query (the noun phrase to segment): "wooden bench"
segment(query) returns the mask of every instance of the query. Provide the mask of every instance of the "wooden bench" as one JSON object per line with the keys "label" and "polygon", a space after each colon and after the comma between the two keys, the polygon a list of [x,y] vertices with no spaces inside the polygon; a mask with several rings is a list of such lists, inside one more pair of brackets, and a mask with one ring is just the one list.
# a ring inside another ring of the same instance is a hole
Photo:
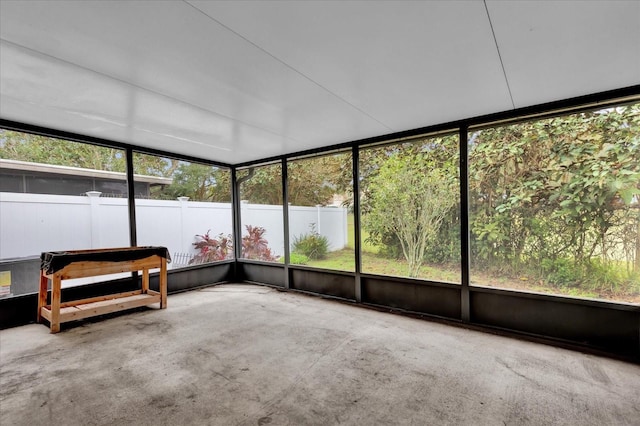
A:
{"label": "wooden bench", "polygon": [[[169,256],[167,249],[163,247],[129,247],[120,248],[41,253],[41,263],[37,318],[39,324],[43,318],[49,321],[51,334],[59,332],[61,323],[148,305],[159,302],[161,310],[167,307],[167,263]],[[142,271],[142,282],[141,289],[122,293],[112,294],[73,301],[61,302],[61,280],[135,271]],[[160,268],[159,292],[149,289],[149,270]],[[50,303],[47,304],[48,280],[52,281]]]}

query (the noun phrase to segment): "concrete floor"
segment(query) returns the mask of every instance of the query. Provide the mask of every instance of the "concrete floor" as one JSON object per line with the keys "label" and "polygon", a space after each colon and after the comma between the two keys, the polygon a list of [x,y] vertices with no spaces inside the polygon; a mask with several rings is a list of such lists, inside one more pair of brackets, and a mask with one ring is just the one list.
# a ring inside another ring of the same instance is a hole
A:
{"label": "concrete floor", "polygon": [[77,325],[53,336],[44,325],[32,325],[0,331],[0,425],[253,425],[412,424],[494,425],[551,424],[578,425],[640,425],[640,366],[619,361],[367,309],[308,296],[249,285],[226,285],[170,296],[168,310],[146,310]]}

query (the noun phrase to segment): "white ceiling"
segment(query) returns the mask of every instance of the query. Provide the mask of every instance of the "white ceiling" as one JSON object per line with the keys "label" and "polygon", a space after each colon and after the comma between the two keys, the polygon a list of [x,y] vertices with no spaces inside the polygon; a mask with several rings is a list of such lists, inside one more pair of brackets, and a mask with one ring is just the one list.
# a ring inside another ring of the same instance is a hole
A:
{"label": "white ceiling", "polygon": [[233,164],[557,100],[640,84],[640,1],[428,1],[322,2],[264,1],[257,2],[165,1],[24,1],[0,0],[0,117],[3,118]]}

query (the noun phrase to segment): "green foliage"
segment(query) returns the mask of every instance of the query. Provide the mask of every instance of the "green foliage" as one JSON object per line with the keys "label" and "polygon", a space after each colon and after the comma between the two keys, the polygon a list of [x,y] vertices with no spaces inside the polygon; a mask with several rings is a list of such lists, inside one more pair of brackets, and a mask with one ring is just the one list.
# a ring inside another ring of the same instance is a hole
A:
{"label": "green foliage", "polygon": [[[293,205],[300,206],[306,206],[327,205],[332,199],[334,194],[347,192],[351,184],[351,154],[334,154],[326,156],[290,161],[287,165],[289,202]],[[238,181],[240,185],[241,198],[255,204],[268,204],[277,205],[282,204],[282,172],[280,163],[250,168],[238,172]]]}
{"label": "green foliage", "polygon": [[179,197],[188,197],[192,201],[219,202],[231,202],[231,191],[230,170],[208,165],[142,154],[134,154],[134,172],[138,174],[146,174],[171,178],[172,182],[170,185],[159,187],[151,194],[153,199],[169,199],[174,200]]}
{"label": "green foliage", "polygon": [[[292,205],[301,206],[308,206],[325,205],[332,201],[334,194],[345,192],[345,184],[342,180],[344,170],[348,169],[349,177],[351,172],[351,153],[347,154],[335,154],[326,156],[301,159],[288,162],[288,183],[289,201]],[[350,187],[351,178],[348,182]]]}
{"label": "green foliage", "polygon": [[542,275],[548,283],[562,287],[572,287],[577,285],[581,280],[583,275],[581,270],[575,264],[572,260],[563,258],[559,258],[555,259],[543,259],[541,263]]}
{"label": "green foliage", "polygon": [[[5,159],[99,170],[125,173],[126,169],[126,158],[123,150],[75,142],[31,134],[0,129],[0,158]],[[182,196],[187,196],[193,201],[231,202],[231,193],[230,170],[151,155],[135,153],[133,157],[134,174],[172,178],[173,184],[161,187],[154,187],[151,196],[156,199],[175,199]]]}
{"label": "green foliage", "polygon": [[240,191],[240,198],[254,204],[262,204],[281,205],[283,201],[282,194],[282,173],[280,164],[274,164],[262,166],[254,167],[244,170],[237,171],[237,181]]}
{"label": "green foliage", "polygon": [[80,143],[37,135],[8,130],[0,129],[0,158],[5,159],[81,168],[119,172],[125,172],[126,166],[126,160],[123,150]]}
{"label": "green foliage", "polygon": [[[290,254],[290,264],[295,265],[306,265],[308,264],[310,259],[306,256],[302,254],[293,252],[291,253]],[[280,263],[284,263],[284,257],[280,257]]]}
{"label": "green foliage", "polygon": [[[471,249],[474,268],[517,282],[532,282],[567,293],[606,297],[640,295],[640,105],[636,104],[474,131],[469,136],[469,186]],[[449,197],[457,199],[457,137],[432,139],[362,150],[360,154],[361,194],[365,242],[380,247],[379,253],[392,259],[409,258],[406,254],[407,240],[417,247],[421,200],[435,198],[423,184],[435,181],[448,182],[450,186]],[[460,257],[460,218],[456,206],[452,205],[431,233],[421,258],[427,264],[458,264]],[[414,224],[414,233],[404,237],[393,229],[394,223],[403,218],[403,212],[395,209],[397,205],[403,205],[405,222]],[[415,272],[416,259],[407,266]]]}
{"label": "green foliage", "polygon": [[365,243],[371,244],[378,247],[377,253],[384,257],[395,259],[402,259],[404,256],[401,243],[398,237],[395,233],[384,230],[371,229],[369,236],[365,239]]}
{"label": "green foliage", "polygon": [[429,246],[435,243],[443,222],[456,204],[458,189],[455,156],[442,155],[445,153],[452,154],[448,149],[455,146],[455,136],[425,140],[418,143],[408,144],[393,149],[383,148],[383,156],[378,156],[378,168],[367,184],[369,191],[366,213],[363,217],[363,223],[369,234],[369,240],[386,246],[388,251],[397,247],[394,243],[399,242],[402,254],[408,264],[408,276],[417,277]]}
{"label": "green foliage", "polygon": [[560,288],[579,287],[605,295],[617,293],[631,294],[638,289],[632,278],[640,269],[640,217],[638,213],[640,186],[640,104],[627,106],[475,131],[470,137],[469,158],[470,214],[471,246],[476,266],[499,273],[514,276],[525,274]]}
{"label": "green foliage", "polygon": [[640,281],[638,273],[632,272],[631,274],[626,273],[625,269],[621,267],[614,262],[605,262],[600,259],[591,259],[591,261],[584,266],[585,270],[585,279],[582,287],[606,296],[613,296],[621,294],[626,295],[635,294],[640,296]]}
{"label": "green foliage", "polygon": [[600,297],[607,297],[619,294],[640,294],[640,282],[635,274],[628,275],[624,269],[612,262],[604,262],[599,258],[592,259],[586,263],[578,263],[572,259],[561,258],[557,259],[542,259],[540,272],[537,276],[539,280],[561,289],[564,293],[572,288],[578,288]]}
{"label": "green foliage", "polygon": [[179,164],[172,176],[173,178],[173,183],[164,189],[163,194],[167,199],[176,199],[177,197],[186,196],[192,201],[231,202],[230,172],[216,167],[195,163],[188,163],[184,162]]}
{"label": "green foliage", "polygon": [[327,238],[317,233],[315,224],[311,224],[311,233],[301,235],[293,239],[293,253],[301,254],[312,260],[316,260],[325,258],[328,251],[329,242]]}
{"label": "green foliage", "polygon": [[429,244],[425,251],[425,262],[433,264],[451,264],[456,266],[460,264],[461,243],[460,234],[459,211],[456,206],[449,211],[448,216],[444,218],[435,238],[435,243]]}

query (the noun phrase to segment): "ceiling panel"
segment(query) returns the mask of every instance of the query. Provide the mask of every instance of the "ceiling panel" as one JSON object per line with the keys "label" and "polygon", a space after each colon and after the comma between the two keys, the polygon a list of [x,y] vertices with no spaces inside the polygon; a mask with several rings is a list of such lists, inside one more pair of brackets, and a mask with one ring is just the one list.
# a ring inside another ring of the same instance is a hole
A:
{"label": "ceiling panel", "polygon": [[516,107],[526,106],[640,84],[640,2],[636,0],[628,1],[525,1],[509,2],[498,0],[488,0],[487,5]]}
{"label": "ceiling panel", "polygon": [[[188,4],[181,2],[2,2],[1,38],[13,45],[22,46],[76,66],[80,70],[91,70],[103,76],[160,95],[155,98],[166,102],[167,98],[232,121],[232,128],[248,127],[252,130],[228,132],[229,138],[248,133],[254,136],[265,136],[254,140],[227,139],[224,143],[234,148],[228,153],[217,153],[214,159],[211,149],[198,154],[203,157],[233,163],[345,141],[390,132],[389,129],[215,22]],[[167,129],[170,123],[181,120],[181,115],[168,122],[165,118],[172,111],[164,109],[165,115],[155,121],[163,124],[158,134],[184,132],[184,126]],[[41,72],[51,77],[39,87],[44,91],[57,91],[58,82],[43,59]],[[147,137],[141,139],[131,133],[124,141],[159,148]],[[101,100],[106,110],[127,107],[114,105],[106,98]],[[13,115],[7,105],[3,105],[2,116]],[[39,125],[47,117],[29,117]],[[139,127],[144,123],[128,122],[126,126]],[[110,139],[114,135],[92,134]],[[215,134],[225,132],[226,125]],[[163,109],[161,103],[155,110]],[[69,127],[62,123],[57,127]]]}
{"label": "ceiling panel", "polygon": [[[233,160],[234,152],[241,148],[271,155],[287,143],[279,135],[264,131],[176,100],[103,75],[2,41],[2,59],[0,63],[1,83],[0,109],[4,119],[28,121],[34,124],[120,141],[134,141],[144,146],[206,158],[214,158],[220,161]],[[246,147],[232,143],[244,127],[250,127],[253,138],[261,142],[258,147]]]}
{"label": "ceiling panel", "polygon": [[484,4],[477,1],[436,2],[297,2],[281,1],[259,2],[250,1],[230,2],[189,1],[214,19],[394,130],[399,131],[508,109],[512,106]]}

